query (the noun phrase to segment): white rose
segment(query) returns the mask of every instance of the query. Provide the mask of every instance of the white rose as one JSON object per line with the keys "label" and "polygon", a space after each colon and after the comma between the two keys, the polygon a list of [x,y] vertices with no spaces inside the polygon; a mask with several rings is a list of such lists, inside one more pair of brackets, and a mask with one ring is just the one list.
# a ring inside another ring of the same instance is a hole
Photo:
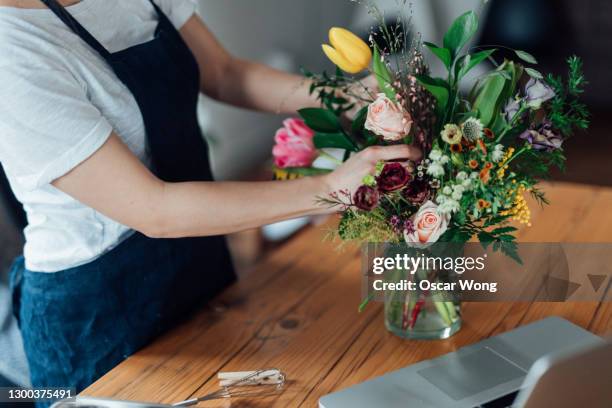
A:
{"label": "white rose", "polygon": [[441,214],[438,209],[437,205],[430,201],[426,201],[412,218],[414,232],[405,232],[404,238],[407,243],[418,244],[429,244],[437,242],[440,237],[447,229],[451,218],[450,214]]}
{"label": "white rose", "polygon": [[382,136],[385,141],[398,141],[407,136],[410,132],[413,121],[409,113],[404,110],[400,104],[394,102],[381,93],[373,103],[369,105],[367,117],[365,124],[365,128],[371,131],[378,136]]}

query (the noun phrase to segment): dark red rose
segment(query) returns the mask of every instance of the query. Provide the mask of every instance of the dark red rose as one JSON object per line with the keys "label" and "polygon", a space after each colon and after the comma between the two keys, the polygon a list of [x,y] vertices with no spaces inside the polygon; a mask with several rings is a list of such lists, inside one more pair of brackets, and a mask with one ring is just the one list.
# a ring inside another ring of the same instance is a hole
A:
{"label": "dark red rose", "polygon": [[430,195],[430,191],[429,184],[424,180],[415,180],[410,183],[402,193],[404,198],[408,201],[414,204],[421,204],[427,200]]}
{"label": "dark red rose", "polygon": [[392,192],[402,188],[411,180],[411,176],[405,167],[400,163],[395,162],[393,163],[387,163],[384,167],[381,173],[377,178],[377,184],[380,191],[385,192]]}
{"label": "dark red rose", "polygon": [[375,208],[378,204],[379,200],[379,193],[375,188],[368,186],[362,185],[357,191],[354,195],[354,202],[357,207],[362,210],[366,211],[370,211]]}

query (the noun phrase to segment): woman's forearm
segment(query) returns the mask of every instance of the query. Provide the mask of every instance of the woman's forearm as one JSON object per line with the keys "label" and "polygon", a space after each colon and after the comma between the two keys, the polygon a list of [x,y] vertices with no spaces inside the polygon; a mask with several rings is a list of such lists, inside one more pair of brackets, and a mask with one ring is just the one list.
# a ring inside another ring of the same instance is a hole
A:
{"label": "woman's forearm", "polygon": [[149,221],[148,235],[160,238],[178,238],[183,237],[228,234],[287,219],[307,215],[328,212],[328,208],[317,203],[317,197],[323,197],[328,191],[323,178],[319,177],[281,182],[229,182],[207,183],[198,182],[178,183],[165,183],[154,213],[155,219]]}
{"label": "woman's forearm", "polygon": [[265,112],[275,113],[292,114],[301,108],[319,106],[316,98],[309,94],[310,81],[302,76],[283,72],[259,63],[238,59],[233,59],[228,65],[224,79],[219,85],[218,99],[223,102],[234,105]]}
{"label": "woman's forearm", "polygon": [[317,106],[316,98],[308,94],[310,82],[301,76],[280,71],[259,63],[235,58],[225,49],[208,29],[199,17],[194,15],[181,29],[181,34],[193,53],[199,65],[201,81],[201,91],[208,96],[225,103],[250,109],[274,113],[293,114],[296,110],[306,107]]}

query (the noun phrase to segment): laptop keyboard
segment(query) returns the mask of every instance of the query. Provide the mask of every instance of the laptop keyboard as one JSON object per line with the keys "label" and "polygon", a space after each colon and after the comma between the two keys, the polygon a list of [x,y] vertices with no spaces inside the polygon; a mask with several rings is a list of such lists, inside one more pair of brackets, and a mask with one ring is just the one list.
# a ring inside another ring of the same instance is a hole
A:
{"label": "laptop keyboard", "polygon": [[486,403],[474,408],[510,408],[516,399],[519,391],[515,391],[487,403]]}

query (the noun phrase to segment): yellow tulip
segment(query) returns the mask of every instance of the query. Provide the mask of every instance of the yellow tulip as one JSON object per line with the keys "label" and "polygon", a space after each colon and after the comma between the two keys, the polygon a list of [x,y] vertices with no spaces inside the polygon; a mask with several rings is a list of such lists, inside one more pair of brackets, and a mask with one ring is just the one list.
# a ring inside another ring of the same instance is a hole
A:
{"label": "yellow tulip", "polygon": [[342,70],[352,74],[359,73],[368,67],[372,58],[372,53],[368,45],[356,35],[345,29],[337,27],[332,27],[329,32],[329,39],[331,46],[327,44],[322,45],[323,51],[330,60]]}

